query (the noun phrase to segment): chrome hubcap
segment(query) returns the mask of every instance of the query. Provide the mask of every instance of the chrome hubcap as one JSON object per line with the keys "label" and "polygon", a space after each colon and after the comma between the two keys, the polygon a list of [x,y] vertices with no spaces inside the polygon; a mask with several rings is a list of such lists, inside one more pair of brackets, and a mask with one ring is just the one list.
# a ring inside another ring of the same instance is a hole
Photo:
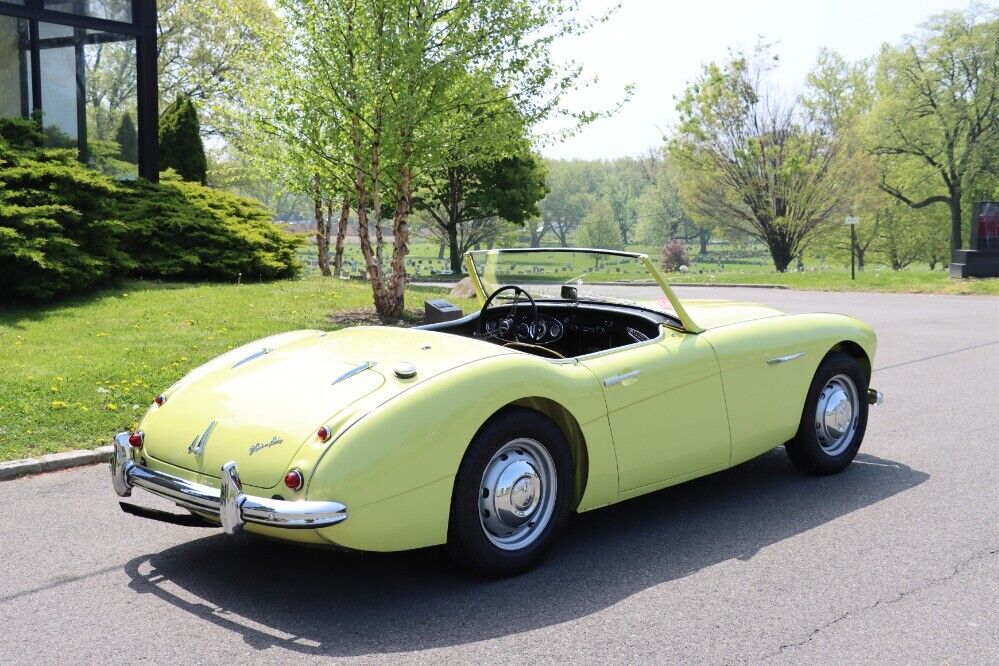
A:
{"label": "chrome hubcap", "polygon": [[859,395],[855,384],[848,376],[840,374],[833,377],[821,391],[816,409],[815,426],[820,445],[824,452],[831,456],[839,455],[850,446],[859,420]]}
{"label": "chrome hubcap", "polygon": [[479,501],[480,519],[484,532],[493,544],[504,550],[517,550],[525,547],[534,541],[546,527],[554,510],[556,483],[554,464],[548,451],[537,441],[525,437],[511,441],[500,448],[487,465],[483,474]]}

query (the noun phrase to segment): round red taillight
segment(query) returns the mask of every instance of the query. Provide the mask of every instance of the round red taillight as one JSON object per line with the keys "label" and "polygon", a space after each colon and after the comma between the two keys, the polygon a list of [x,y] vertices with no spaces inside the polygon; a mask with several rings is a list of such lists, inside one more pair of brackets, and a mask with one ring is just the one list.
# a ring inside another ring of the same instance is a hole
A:
{"label": "round red taillight", "polygon": [[165,403],[166,399],[165,395],[160,394],[155,397],[154,402],[157,406],[161,406]]}
{"label": "round red taillight", "polygon": [[301,472],[295,468],[286,473],[284,480],[285,485],[290,489],[296,491],[302,488],[303,482],[304,480]]}
{"label": "round red taillight", "polygon": [[130,445],[133,447],[138,448],[142,447],[144,440],[144,432],[140,430],[135,432],[130,435],[128,440]]}
{"label": "round red taillight", "polygon": [[328,441],[332,434],[330,429],[324,426],[319,428],[317,432],[317,437],[322,441]]}

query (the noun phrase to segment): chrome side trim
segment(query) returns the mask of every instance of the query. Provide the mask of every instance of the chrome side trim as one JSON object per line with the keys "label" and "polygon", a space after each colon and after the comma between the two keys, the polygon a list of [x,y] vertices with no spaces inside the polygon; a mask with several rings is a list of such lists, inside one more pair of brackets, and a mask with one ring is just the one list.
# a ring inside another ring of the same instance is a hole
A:
{"label": "chrome side trim", "polygon": [[231,369],[234,369],[255,359],[263,356],[273,351],[273,349],[264,347],[258,351],[253,353],[248,356],[241,359],[231,366]]}
{"label": "chrome side trim", "polygon": [[766,363],[771,366],[778,365],[786,362],[791,361],[804,356],[804,352],[800,352],[782,356],[767,360]]}
{"label": "chrome side trim", "polygon": [[133,449],[128,443],[128,432],[122,432],[114,437],[114,450],[110,461],[113,486],[119,496],[129,496],[135,487],[140,487],[154,494],[174,502],[180,506],[219,517],[224,531],[230,534],[238,533],[246,523],[296,529],[315,529],[337,524],[347,519],[346,505],[333,501],[288,501],[247,495],[243,493],[235,461],[222,466],[221,488],[215,488],[149,469],[135,463],[133,459]]}
{"label": "chrome side trim", "polygon": [[332,383],[334,385],[359,373],[367,370],[375,366],[375,361],[367,361],[356,366],[347,371],[335,379]]}
{"label": "chrome side trim", "polygon": [[621,383],[636,377],[640,374],[641,370],[635,370],[624,373],[607,378],[603,380],[603,385],[607,387]]}

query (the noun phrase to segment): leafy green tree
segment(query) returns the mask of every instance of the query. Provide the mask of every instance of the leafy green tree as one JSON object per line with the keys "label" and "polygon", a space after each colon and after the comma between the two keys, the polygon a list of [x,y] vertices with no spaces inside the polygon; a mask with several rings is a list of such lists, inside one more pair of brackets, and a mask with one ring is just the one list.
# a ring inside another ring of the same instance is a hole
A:
{"label": "leafy green tree", "polygon": [[421,187],[414,192],[413,209],[426,213],[435,224],[428,227],[430,237],[444,242],[448,249],[451,272],[461,273],[463,253],[469,248],[500,235],[509,224],[523,226],[526,220],[539,215],[537,203],[546,194],[544,164],[530,152],[530,143],[524,119],[506,95],[486,80],[478,83],[497,98],[496,103],[472,107],[461,105],[453,112],[451,125],[454,129],[441,148],[450,152],[448,164],[438,172],[429,172]]}
{"label": "leafy green tree", "polygon": [[[529,128],[555,116],[568,117],[576,123],[591,121],[596,114],[567,112],[563,96],[579,84],[579,69],[562,67],[552,59],[551,43],[560,36],[578,33],[587,27],[577,19],[579,1],[478,0],[389,0],[329,2],[322,0],[278,0],[279,26],[262,24],[246,17],[261,45],[262,58],[253,76],[238,93],[250,124],[277,137],[314,158],[316,170],[329,183],[351,182],[361,250],[377,310],[384,318],[402,315],[413,191],[454,163],[454,157],[469,154],[462,142],[478,140],[474,131],[456,125],[472,123],[481,128],[473,113],[458,113],[459,108],[485,108],[497,104],[497,90],[511,101]],[[387,267],[383,262],[383,222],[391,225],[392,248]],[[489,78],[492,85],[484,86],[473,71]]]}
{"label": "leafy green tree", "polygon": [[554,233],[561,247],[568,247],[571,239],[582,220],[596,203],[596,199],[591,191],[596,188],[588,182],[585,172],[590,166],[584,161],[548,160],[547,165],[547,174],[546,185],[548,192],[540,206],[544,230]]}
{"label": "leafy green tree", "polygon": [[434,222],[430,237],[446,243],[449,248],[450,267],[453,274],[461,273],[462,255],[473,246],[493,241],[504,233],[504,227],[511,224],[519,227],[539,215],[538,203],[546,193],[544,166],[542,160],[528,153],[523,156],[509,157],[471,167],[451,166],[445,172],[443,178],[427,191],[435,198],[426,201],[420,191],[414,200],[416,209],[425,211]]}
{"label": "leafy green tree", "polygon": [[207,161],[200,131],[200,126],[196,110],[192,100],[181,93],[160,118],[159,136],[160,150],[160,170],[173,169],[185,180],[205,184],[207,177]]}
{"label": "leafy green tree", "polygon": [[869,119],[872,151],[896,169],[922,173],[922,178],[910,179],[912,183],[934,182],[932,192],[919,192],[887,177],[879,184],[885,192],[910,207],[919,209],[938,204],[946,205],[950,214],[950,243],[953,251],[962,247],[962,206],[964,192],[971,187],[978,167],[991,161],[990,156],[999,152],[999,8],[974,5],[966,11],[944,13],[930,19],[917,34],[900,46],[883,48],[877,63],[878,101]]}
{"label": "leafy green tree", "polygon": [[122,159],[135,165],[138,161],[138,140],[136,128],[130,114],[125,112],[122,117],[115,135],[115,140],[120,149],[120,155]]}
{"label": "leafy green tree", "polygon": [[624,248],[620,228],[613,219],[613,210],[607,202],[600,201],[584,216],[577,233],[577,242],[580,247],[614,250],[620,250]]}
{"label": "leafy green tree", "polygon": [[788,102],[766,92],[765,80],[773,59],[762,46],[750,57],[740,53],[721,65],[710,63],[688,88],[677,106],[681,122],[670,143],[670,156],[676,159],[686,182],[681,188],[685,208],[703,218],[716,218],[720,224],[758,239],[768,247],[776,270],[784,273],[794,257],[800,256],[810,243],[832,226],[841,223],[846,201],[844,195],[850,175],[844,168],[840,141],[817,125],[796,99]]}

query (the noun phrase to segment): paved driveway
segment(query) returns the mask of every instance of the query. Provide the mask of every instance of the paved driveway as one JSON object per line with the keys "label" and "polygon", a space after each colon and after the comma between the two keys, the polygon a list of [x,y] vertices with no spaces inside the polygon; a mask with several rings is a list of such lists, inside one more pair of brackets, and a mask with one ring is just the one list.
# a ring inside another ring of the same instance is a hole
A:
{"label": "paved driveway", "polygon": [[750,299],[796,311],[819,310],[851,313],[875,325],[882,343],[873,383],[887,394],[887,403],[873,411],[865,445],[854,466],[832,478],[806,478],[792,468],[780,448],[732,470],[578,517],[543,567],[511,581],[482,581],[454,571],[438,548],[403,554],[341,554],[223,536],[213,529],[177,527],[145,521],[119,512],[104,466],[1,483],[0,655],[15,662],[173,661],[224,662],[315,661],[330,657],[368,660],[521,663],[533,661],[821,662],[999,663],[999,298],[831,294],[745,289],[687,289],[684,296]]}

